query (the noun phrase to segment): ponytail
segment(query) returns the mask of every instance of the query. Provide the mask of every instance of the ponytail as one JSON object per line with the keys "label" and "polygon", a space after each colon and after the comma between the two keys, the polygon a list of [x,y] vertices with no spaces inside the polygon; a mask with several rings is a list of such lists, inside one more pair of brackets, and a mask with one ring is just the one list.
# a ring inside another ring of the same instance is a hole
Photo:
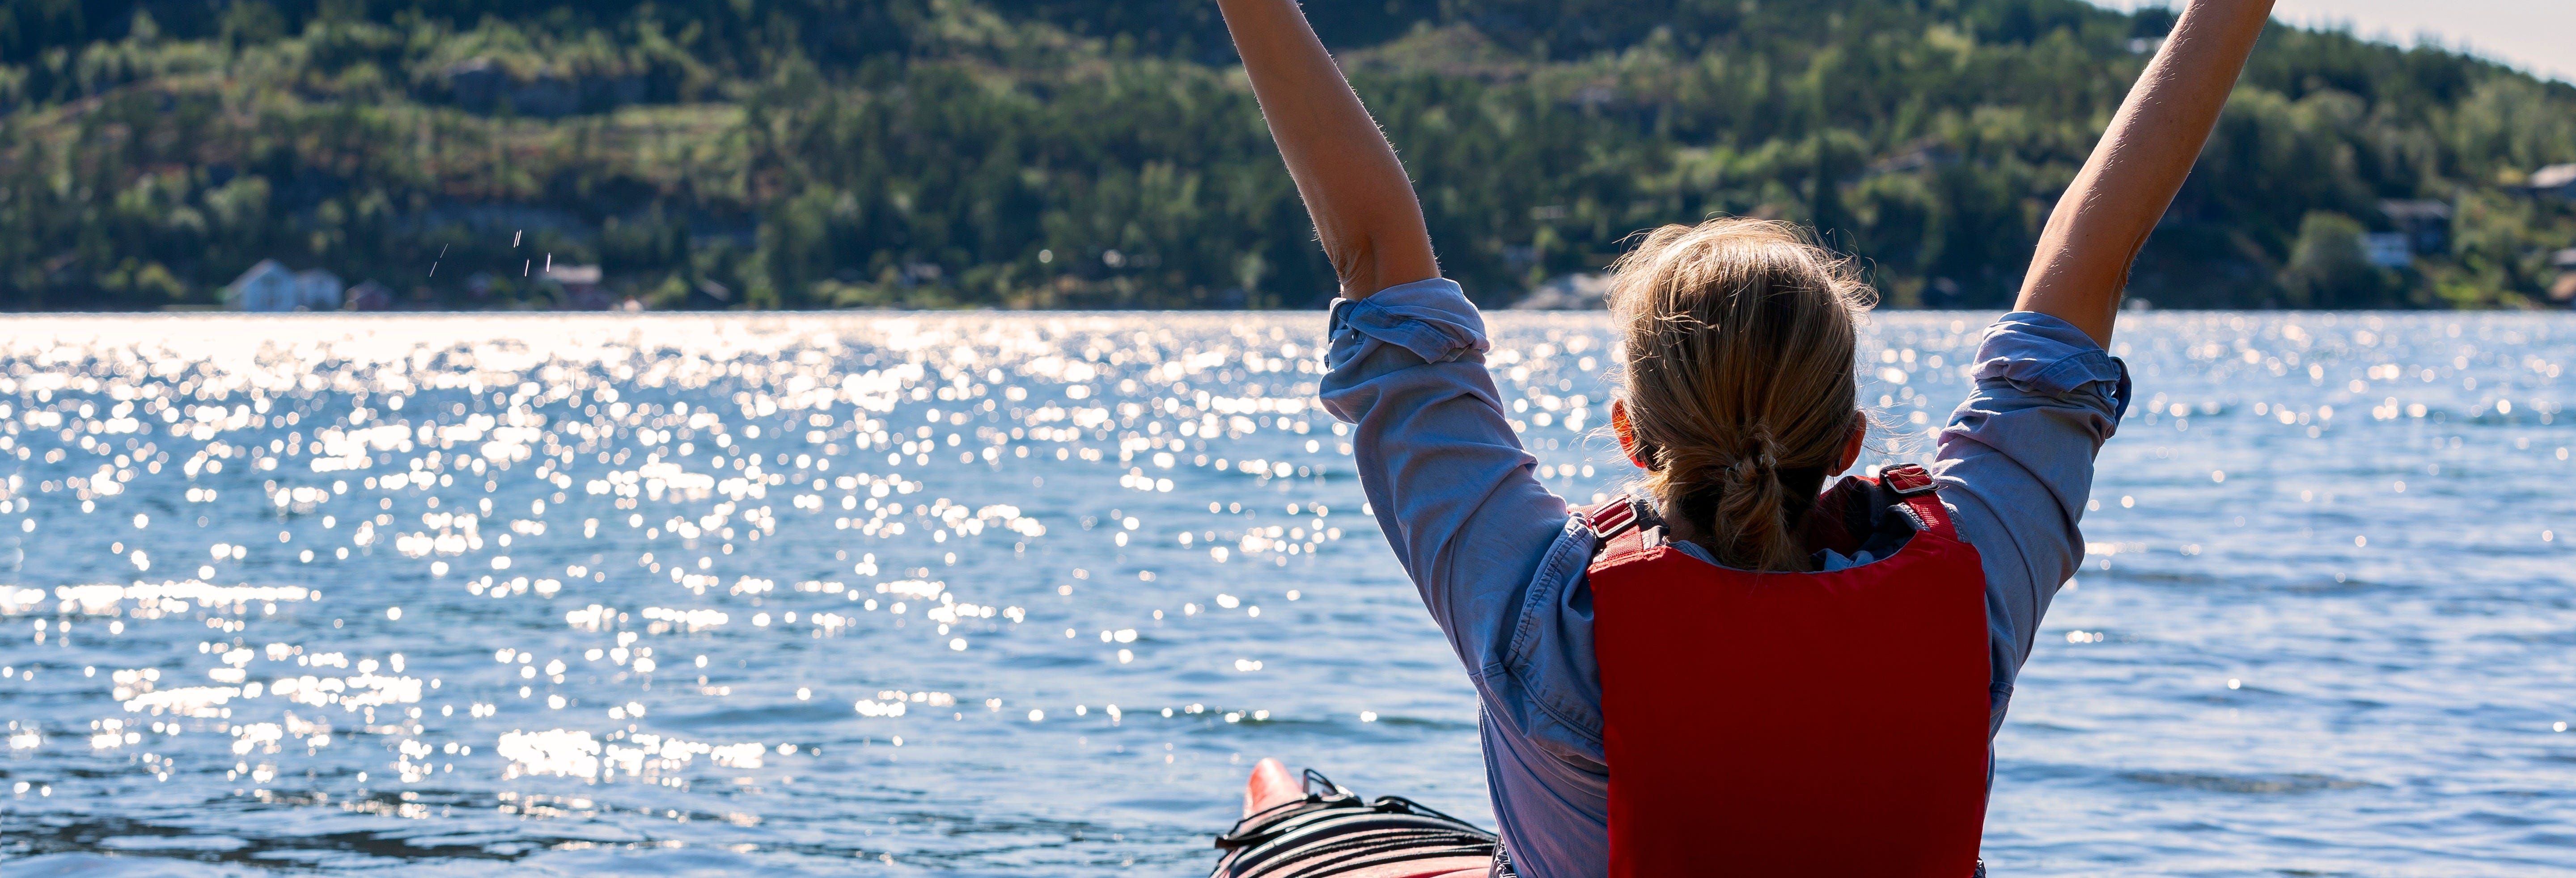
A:
{"label": "ponytail", "polygon": [[1661,501],[1667,517],[1679,516],[1699,529],[1698,541],[1727,566],[1760,571],[1801,571],[1812,567],[1797,529],[1850,433],[1857,392],[1854,357],[1857,319],[1870,305],[1870,294],[1846,266],[1781,222],[1722,218],[1693,227],[1673,225],[1655,230],[1615,267],[1611,296],[1624,336],[1627,407],[1638,457],[1648,469],[1642,488]]}

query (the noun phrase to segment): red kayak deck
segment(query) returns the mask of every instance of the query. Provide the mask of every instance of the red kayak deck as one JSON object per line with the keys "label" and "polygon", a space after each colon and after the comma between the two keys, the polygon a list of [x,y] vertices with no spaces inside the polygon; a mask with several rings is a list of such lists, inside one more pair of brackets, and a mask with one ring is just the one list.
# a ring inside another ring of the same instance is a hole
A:
{"label": "red kayak deck", "polygon": [[[1485,857],[1445,857],[1368,867],[1343,874],[1340,878],[1488,878],[1491,862]],[[1301,781],[1276,759],[1265,758],[1258,762],[1247,781],[1244,812],[1246,816],[1302,798],[1305,792]]]}

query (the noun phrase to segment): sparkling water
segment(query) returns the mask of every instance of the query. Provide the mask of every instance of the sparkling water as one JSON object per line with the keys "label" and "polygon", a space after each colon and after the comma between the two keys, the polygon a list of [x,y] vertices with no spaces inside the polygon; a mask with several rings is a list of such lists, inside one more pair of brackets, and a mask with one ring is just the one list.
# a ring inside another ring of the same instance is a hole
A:
{"label": "sparkling water", "polygon": [[[441,874],[941,871],[974,874],[1201,874],[1253,760],[1274,755],[1368,794],[1401,793],[1488,825],[1471,690],[1384,543],[1349,466],[1349,437],[1316,407],[1321,319],[1316,314],[11,318],[0,349],[0,692],[0,869],[12,875],[388,870]],[[2148,314],[2121,326],[2139,397],[2100,460],[2085,569],[2055,603],[2004,730],[1985,853],[2001,874],[2568,874],[2576,860],[2576,607],[2562,537],[2576,522],[2559,380],[2576,323],[2528,315]],[[1602,436],[1612,341],[1602,316],[1497,314],[1491,367],[1548,484],[1586,503],[1633,475]],[[1917,459],[1964,389],[1982,315],[1877,314],[1863,369],[1890,458]]]}

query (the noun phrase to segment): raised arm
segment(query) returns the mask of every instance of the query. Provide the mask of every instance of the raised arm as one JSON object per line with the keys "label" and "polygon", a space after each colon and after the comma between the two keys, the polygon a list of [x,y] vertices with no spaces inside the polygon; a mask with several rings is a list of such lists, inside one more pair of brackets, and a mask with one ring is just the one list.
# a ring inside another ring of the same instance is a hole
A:
{"label": "raised arm", "polygon": [[1356,300],[1395,285],[1438,277],[1438,270],[1419,205],[1397,157],[1305,19],[1294,0],[1218,0],[1266,120],[1339,277],[1343,294]]}
{"label": "raised arm", "polygon": [[2068,321],[2107,348],[2131,263],[2188,174],[2269,15],[2273,0],[2191,0],[2159,53],[2150,61],[2081,171],[2051,212],[2015,309],[2046,313]]}

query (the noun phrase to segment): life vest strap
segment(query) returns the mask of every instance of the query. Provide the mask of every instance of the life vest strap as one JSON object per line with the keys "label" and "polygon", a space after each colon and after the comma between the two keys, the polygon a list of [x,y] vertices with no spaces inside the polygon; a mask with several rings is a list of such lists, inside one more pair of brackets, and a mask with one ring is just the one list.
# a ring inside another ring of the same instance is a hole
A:
{"label": "life vest strap", "polygon": [[1879,483],[1902,498],[1902,506],[1921,532],[1928,532],[1953,541],[1959,540],[1950,514],[1937,498],[1935,482],[1927,469],[1917,464],[1903,464],[1882,470]]}
{"label": "life vest strap", "polygon": [[[1612,563],[1630,560],[1664,543],[1663,521],[1645,499],[1624,495],[1607,502],[1576,509],[1595,536],[1595,563]],[[1898,505],[1918,533],[1930,533],[1951,541],[1959,541],[1952,516],[1937,496],[1936,483],[1926,467],[1910,463],[1888,467],[1874,480],[1862,478],[1863,482],[1878,484],[1899,498]]]}
{"label": "life vest strap", "polygon": [[1594,551],[1595,563],[1613,563],[1624,561],[1662,544],[1664,533],[1661,519],[1644,499],[1624,495],[1609,502],[1578,510],[1595,536]]}
{"label": "life vest strap", "polygon": [[1640,498],[1624,495],[1613,500],[1580,510],[1597,541],[1605,543],[1632,528],[1637,528],[1652,522],[1659,523],[1654,511]]}

